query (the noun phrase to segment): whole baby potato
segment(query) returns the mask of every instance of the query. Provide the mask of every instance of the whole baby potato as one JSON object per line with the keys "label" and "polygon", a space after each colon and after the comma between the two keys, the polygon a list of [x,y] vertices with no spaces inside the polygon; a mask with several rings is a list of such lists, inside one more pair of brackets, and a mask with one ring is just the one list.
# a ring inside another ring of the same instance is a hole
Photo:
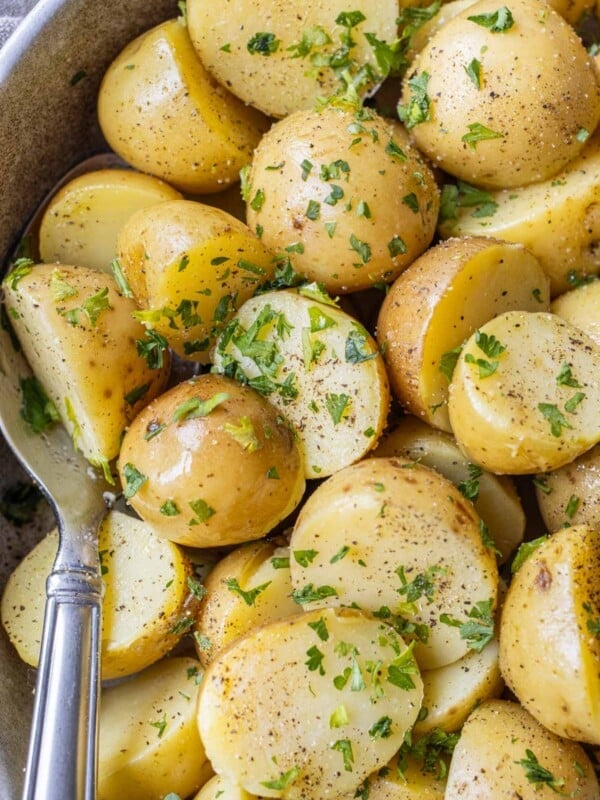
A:
{"label": "whole baby potato", "polygon": [[419,54],[405,78],[399,115],[410,129],[419,148],[444,170],[469,183],[489,188],[510,188],[542,180],[558,172],[579,153],[600,119],[600,89],[592,60],[572,27],[542,0],[511,0],[508,8],[493,0],[481,0],[453,18],[436,33]]}
{"label": "whole baby potato", "polygon": [[268,126],[267,120],[258,112],[249,108],[215,82],[203,66],[190,40],[187,28],[181,18],[165,22],[145,33],[126,46],[106,71],[98,96],[98,117],[103,133],[112,149],[126,161],[138,169],[164,179],[180,190],[193,194],[216,192],[237,181],[240,168],[250,162],[253,149]]}
{"label": "whole baby potato", "polygon": [[261,141],[255,152],[246,187],[248,225],[260,232],[263,243],[276,253],[286,250],[290,253],[297,271],[324,285],[330,293],[347,293],[390,282],[429,245],[433,237],[439,205],[439,192],[432,172],[412,146],[402,125],[365,110],[359,113],[327,106],[323,111],[299,111],[276,123]]}
{"label": "whole baby potato", "polygon": [[278,411],[257,392],[223,376],[206,374],[181,383],[162,395],[136,418],[124,436],[118,466],[126,498],[141,518],[150,523],[158,534],[178,543],[199,547],[236,544],[262,537],[295,508],[304,492],[304,466],[294,434]]}

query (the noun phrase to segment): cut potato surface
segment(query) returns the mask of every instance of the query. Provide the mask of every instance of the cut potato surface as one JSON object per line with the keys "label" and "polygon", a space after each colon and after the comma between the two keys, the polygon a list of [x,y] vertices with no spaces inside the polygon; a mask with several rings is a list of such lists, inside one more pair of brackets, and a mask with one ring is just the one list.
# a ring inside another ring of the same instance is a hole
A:
{"label": "cut potato surface", "polygon": [[291,576],[295,600],[307,608],[353,605],[386,620],[416,639],[415,654],[422,669],[430,669],[453,662],[465,655],[470,647],[486,646],[486,638],[468,641],[469,622],[478,621],[492,639],[498,584],[498,574],[495,556],[482,542],[479,520],[471,505],[448,480],[430,468],[400,458],[371,458],[340,471],[319,486],[302,507],[291,536],[290,553]]}
{"label": "cut potato surface", "polygon": [[[101,670],[103,679],[111,679],[132,674],[159,660],[177,643],[186,627],[181,624],[195,612],[189,604],[187,581],[192,572],[190,564],[175,545],[155,536],[149,526],[138,520],[113,510],[108,515],[99,530],[99,547],[105,591],[103,605]],[[2,624],[23,661],[35,667],[38,663],[46,595],[45,579],[51,571],[58,547],[58,531],[54,529],[24,559],[9,578],[2,599]]]}
{"label": "cut potato surface", "polygon": [[180,193],[162,181],[151,176],[124,169],[104,169],[83,174],[70,181],[53,196],[41,220],[39,235],[39,248],[42,261],[49,263],[75,264],[109,272],[111,263],[117,254],[117,240],[121,228],[135,211],[156,203],[179,198]]}
{"label": "cut potato surface", "polygon": [[194,632],[198,657],[205,666],[216,657],[221,650],[241,635],[262,624],[298,613],[298,605],[293,601],[289,564],[289,550],[285,547],[277,547],[273,542],[261,541],[238,548],[227,555],[213,568],[204,582],[206,594],[198,614]]}
{"label": "cut potato surface", "polygon": [[249,384],[267,396],[270,402],[288,418],[295,428],[304,457],[306,478],[324,477],[358,460],[374,447],[386,421],[389,403],[389,389],[383,361],[372,338],[358,322],[333,304],[315,284],[300,289],[265,293],[249,300],[241,307],[218,340],[214,353],[214,369]]}
{"label": "cut potato surface", "polygon": [[575,797],[579,800],[597,800],[600,790],[591,762],[581,745],[558,737],[547,730],[519,705],[505,700],[490,700],[474,710],[465,724],[452,758],[448,775],[445,800],[514,800],[517,796],[523,800],[537,800],[541,797]]}
{"label": "cut potato surface", "polygon": [[553,532],[564,526],[583,524],[600,531],[600,444],[595,446],[585,453],[557,470],[539,475],[535,481],[536,496],[539,509],[548,531]]}
{"label": "cut potato surface", "polygon": [[388,763],[417,717],[422,697],[421,679],[410,650],[389,626],[350,610],[327,609],[309,612],[263,626],[237,641],[213,662],[204,675],[198,706],[198,726],[214,770],[226,780],[240,784],[245,790],[261,796],[292,798],[336,797],[355,790],[367,776]]}
{"label": "cut potato surface", "polygon": [[600,348],[580,330],[549,313],[506,312],[484,325],[467,341],[459,356],[450,386],[449,401],[450,421],[458,443],[471,460],[491,472],[514,474],[530,473],[555,469],[579,456],[600,440]]}
{"label": "cut potato surface", "polygon": [[191,547],[213,547],[235,544],[261,538],[292,512],[303,496],[305,485],[302,455],[288,423],[268,401],[255,391],[221,375],[204,374],[179,384],[162,395],[139,414],[124,436],[118,463],[118,468],[126,499],[140,516],[151,525],[158,535]]}
{"label": "cut potato surface", "polygon": [[205,69],[194,48],[183,20],[169,20],[143,34],[128,44],[106,71],[98,94],[98,118],[103,134],[114,151],[135,168],[163,179],[182,191],[192,194],[217,192],[238,181],[240,169],[250,162],[252,151],[269,122],[258,112],[249,108],[218,84]]}
{"label": "cut potato surface", "polygon": [[444,800],[445,780],[437,774],[438,763],[435,770],[426,769],[418,762],[410,758],[402,760],[395,756],[388,765],[367,778],[357,792],[341,795],[339,800],[351,800],[358,797],[366,797],[370,800]]}
{"label": "cut potato surface", "polygon": [[[600,264],[595,246],[600,234],[600,135],[594,135],[580,154],[555,176],[544,181],[515,189],[494,191],[482,194],[480,202],[473,205],[470,200],[461,207],[455,207],[438,227],[442,237],[485,235],[524,245],[537,259],[551,281],[551,294],[555,296],[570,289],[576,281],[600,274]],[[463,193],[462,203],[468,193]]]}
{"label": "cut potato surface", "polygon": [[179,657],[162,661],[125,683],[104,690],[102,694],[99,733],[98,782],[97,800],[161,800],[171,791],[184,798],[197,790],[212,776],[212,769],[206,757],[196,724],[196,707],[201,673],[199,663],[193,659]]}
{"label": "cut potato surface", "polygon": [[527,710],[547,728],[562,736],[598,745],[600,741],[600,564],[600,531],[581,525],[560,529],[539,546],[519,568],[510,585],[503,608],[500,632],[500,666],[506,683]]}
{"label": "cut potato surface", "polygon": [[136,300],[141,309],[135,316],[164,337],[173,349],[185,358],[206,362],[209,350],[217,335],[238,306],[251,297],[259,285],[273,278],[275,263],[273,256],[246,225],[220,209],[190,200],[179,200],[163,203],[141,210],[130,218],[121,230],[118,243],[119,262]]}
{"label": "cut potato surface", "polygon": [[112,277],[88,268],[39,264],[18,269],[5,278],[3,285],[6,304],[15,330],[31,367],[73,439],[75,445],[90,462],[108,469],[108,462],[118,455],[124,429],[139,410],[164,388],[168,376],[169,360],[165,355],[158,364],[150,365],[138,350],[138,340],[144,340],[144,326],[133,318],[135,306],[131,299],[120,294]]}
{"label": "cut potato surface", "polygon": [[253,800],[256,796],[248,793],[240,786],[225,779],[219,775],[214,775],[201,789],[198,794],[194,796],[193,800]]}
{"label": "cut potato surface", "polygon": [[553,301],[550,310],[571,324],[581,329],[600,346],[600,280],[594,280],[562,294]]}
{"label": "cut potato surface", "polygon": [[494,544],[498,551],[499,562],[504,563],[521,542],[525,531],[526,518],[519,496],[511,479],[506,476],[497,476],[468,461],[450,434],[433,428],[416,418],[406,414],[397,426],[382,438],[373,454],[377,456],[398,456],[413,460],[435,469],[454,483],[464,496],[473,502],[476,512],[487,526]]}
{"label": "cut potato surface", "polygon": [[480,237],[449,240],[429,249],[397,278],[383,302],[378,316],[377,335],[388,369],[392,388],[403,406],[433,426],[447,431],[451,430],[447,407],[449,382],[461,345],[477,328],[499,314],[510,310],[545,311],[549,306],[549,291],[548,280],[536,259],[523,246]]}
{"label": "cut potato surface", "polygon": [[262,139],[255,152],[245,187],[248,226],[261,232],[261,240],[275,253],[288,252],[296,271],[310,279],[319,282],[331,293],[347,293],[390,282],[424,251],[433,238],[439,205],[439,192],[433,173],[411,143],[404,127],[398,122],[365,110],[359,112],[333,106],[317,111],[299,111],[276,123]]}
{"label": "cut potato surface", "polygon": [[349,62],[347,74],[367,64],[374,75],[364,88],[373,88],[378,64],[367,36],[392,44],[396,37],[396,20],[398,8],[396,0],[382,0],[376,4],[363,0],[354,0],[350,10],[346,0],[306,0],[302,3],[290,3],[283,0],[258,0],[248,5],[243,2],[189,0],[187,8],[188,22],[191,38],[206,68],[225,86],[246,103],[260,109],[270,116],[283,117],[299,109],[313,108],[319,99],[336,93],[343,85],[333,69],[336,53],[339,60],[347,49]]}

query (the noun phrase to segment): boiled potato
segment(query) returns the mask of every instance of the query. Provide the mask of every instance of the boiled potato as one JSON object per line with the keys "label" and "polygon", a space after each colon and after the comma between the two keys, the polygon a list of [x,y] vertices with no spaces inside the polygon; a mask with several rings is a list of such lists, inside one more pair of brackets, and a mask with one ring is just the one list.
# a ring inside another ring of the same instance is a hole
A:
{"label": "boiled potato", "polygon": [[379,456],[400,456],[434,468],[454,483],[464,496],[473,502],[476,512],[488,528],[499,558],[499,563],[504,563],[521,542],[525,531],[526,518],[519,496],[511,479],[506,476],[497,476],[485,471],[467,460],[450,434],[435,429],[414,417],[407,415],[400,420],[397,426],[383,437],[372,455]]}
{"label": "boiled potato", "polygon": [[435,15],[419,26],[410,38],[410,44],[407,56],[409,61],[412,61],[437,31],[461,12],[478,2],[478,0],[451,0],[440,5]]}
{"label": "boiled potato", "polygon": [[161,800],[171,791],[185,798],[203,785],[213,774],[197,729],[195,714],[201,674],[200,665],[194,659],[179,657],[164,660],[126,682],[104,690],[102,694],[99,730],[98,781],[97,800]]}
{"label": "boiled potato", "polygon": [[357,792],[343,795],[339,800],[350,800],[364,797],[370,800],[444,800],[445,780],[439,773],[439,758],[434,766],[422,765],[413,759],[401,759],[394,757],[384,768],[379,770],[367,778]]}
{"label": "boiled potato", "polygon": [[438,228],[443,237],[484,235],[522,244],[536,257],[551,281],[551,294],[555,296],[570,289],[577,282],[598,275],[600,266],[595,245],[600,235],[600,136],[594,135],[585,146],[580,155],[570,161],[562,171],[547,180],[516,189],[482,192],[467,186],[459,186],[456,198],[451,203],[447,188],[444,192],[445,201]]}
{"label": "boiled potato", "polygon": [[141,208],[160,202],[180,198],[180,193],[159,179],[130,170],[120,169],[102,169],[77,176],[60,189],[51,199],[41,220],[39,234],[39,248],[42,261],[84,266],[108,272],[117,253],[117,241],[120,230],[131,215]]}
{"label": "boiled potato", "polygon": [[246,187],[248,225],[261,231],[262,242],[274,252],[289,251],[296,270],[310,279],[322,283],[330,293],[345,293],[392,281],[407,265],[423,252],[432,240],[439,206],[439,192],[431,171],[411,144],[401,124],[367,111],[355,112],[335,107],[327,107],[320,111],[299,111],[276,123],[262,139],[255,152]]}
{"label": "boiled potato", "polygon": [[559,735],[599,745],[600,738],[600,531],[582,525],[561,529],[540,545],[519,568],[510,585],[503,608],[500,631],[500,667],[505,681],[524,707],[547,728]]}
{"label": "boiled potato", "polygon": [[[189,581],[193,580],[191,564],[176,546],[155,536],[150,526],[113,509],[100,526],[98,546],[105,592],[103,601],[101,671],[103,679],[112,679],[132,674],[152,664],[170,651],[190,626],[195,615],[195,603],[190,601]],[[2,599],[2,624],[20,656],[28,665],[37,666],[38,662],[46,595],[45,581],[52,568],[58,548],[58,530],[54,529],[36,545],[9,577]]]}
{"label": "boiled potato", "polygon": [[584,284],[562,294],[552,302],[551,311],[583,331],[600,346],[600,280]]}
{"label": "boiled potato", "polygon": [[[321,484],[305,502],[295,523],[290,542],[290,564],[294,598],[308,609],[330,606],[355,606],[395,625],[401,633],[415,639],[415,655],[422,669],[432,669],[458,660],[470,649],[483,648],[493,635],[498,585],[496,558],[481,539],[479,520],[472,506],[448,480],[430,468],[400,458],[371,458],[340,471]],[[488,632],[480,640],[469,640],[467,628],[475,620]]]}
{"label": "boiled potato", "polygon": [[204,581],[206,595],[200,608],[194,630],[196,648],[199,659],[205,666],[217,656],[220,651],[238,637],[256,626],[297,613],[299,608],[292,598],[288,549],[263,540],[233,550],[216,564]]}
{"label": "boiled potato", "polygon": [[225,779],[218,775],[214,775],[200,790],[193,800],[254,800],[255,796],[250,794],[238,785]]}
{"label": "boiled potato", "polygon": [[150,362],[140,353],[145,333],[143,325],[132,317],[135,306],[131,299],[120,294],[111,276],[83,267],[44,265],[31,265],[8,274],[3,283],[5,302],[14,328],[29,363],[72,437],[75,445],[90,462],[103,467],[110,478],[108,463],[119,453],[123,431],[138,411],[164,388],[168,376],[169,360],[167,356]]}
{"label": "boiled potato", "polygon": [[459,731],[469,714],[483,701],[500,696],[505,686],[500,673],[498,640],[495,636],[481,652],[472,651],[453,663],[434,669],[421,671],[424,688],[423,707],[428,713],[420,716],[412,731],[417,736],[425,735],[437,730],[448,732]]}
{"label": "boiled potato", "polygon": [[249,108],[215,82],[203,66],[191,42],[183,19],[167,21],[144,33],[126,46],[106,71],[98,94],[98,117],[103,134],[114,151],[135,168],[161,178],[184,192],[195,194],[220,191],[238,180],[239,169],[250,162],[253,149],[268,126],[267,120],[258,112]]}
{"label": "boiled potato", "polygon": [[299,448],[286,420],[257,392],[223,376],[205,374],[181,383],[159,397],[138,415],[124,436],[118,462],[118,467],[126,499],[140,516],[152,525],[157,534],[179,543],[200,548],[234,544],[262,537],[294,509],[302,497],[304,489],[304,466]]}
{"label": "boiled potato", "polygon": [[577,156],[600,120],[600,88],[594,66],[581,41],[570,25],[542,0],[511,0],[510,7],[499,7],[495,0],[482,0],[454,17],[433,36],[416,58],[405,78],[399,115],[409,128],[419,149],[447,172],[469,183],[488,188],[507,188],[521,186],[551,177]]}
{"label": "boiled potato", "polygon": [[484,325],[467,341],[458,359],[450,387],[449,402],[450,421],[458,443],[471,461],[492,472],[518,474],[555,469],[572,460],[600,441],[600,388],[597,378],[600,368],[600,348],[582,332],[551,313],[514,312],[503,313]]}
{"label": "boiled potato", "polygon": [[582,455],[557,470],[538,476],[535,482],[537,502],[546,527],[552,532],[563,526],[584,524],[600,530],[600,443]]}
{"label": "boiled potato", "polygon": [[227,781],[239,784],[247,791],[265,797],[303,798],[336,796],[356,790],[368,775],[385,765],[398,749],[417,716],[422,699],[422,683],[412,653],[393,629],[356,611],[328,609],[304,613],[254,629],[220,654],[204,674],[198,705],[198,727],[213,769]]}
{"label": "boiled potato", "polygon": [[541,797],[559,796],[576,797],[581,800],[597,800],[600,790],[591,762],[580,744],[562,739],[548,731],[516,703],[504,700],[492,700],[484,703],[474,710],[464,726],[450,765],[445,800],[512,800],[517,797],[523,800],[537,800]]}
{"label": "boiled potato", "polygon": [[146,208],[133,215],[121,230],[118,242],[119,262],[135,298],[142,309],[136,316],[167,339],[172,348],[185,358],[207,362],[209,349],[218,333],[239,305],[253,294],[257,287],[273,278],[276,263],[272,255],[246,225],[220,209],[189,200],[177,200]]}
{"label": "boiled potato", "polygon": [[433,426],[447,431],[451,430],[447,407],[448,387],[460,347],[476,328],[504,311],[515,310],[547,310],[549,303],[548,280],[536,259],[522,246],[480,237],[451,239],[428,250],[397,278],[382,303],[377,324],[377,335],[388,369],[393,390],[400,401],[406,408]]}
{"label": "boiled potato", "polygon": [[226,87],[245,102],[274,117],[284,117],[296,110],[313,108],[322,97],[335,94],[348,82],[362,78],[364,82],[359,88],[364,92],[380,79],[379,64],[368,37],[390,44],[396,39],[397,0],[383,0],[376,4],[363,0],[353,0],[350,7],[345,0],[305,0],[301,3],[281,0],[261,0],[257,2],[233,4],[222,0],[208,4],[202,0],[188,0],[187,11],[190,36],[206,68]]}
{"label": "boiled potato", "polygon": [[389,389],[383,361],[372,338],[358,322],[339,308],[314,284],[299,289],[265,293],[245,302],[218,340],[214,354],[214,369],[248,383],[264,394],[294,425],[304,457],[306,478],[324,477],[358,460],[374,447],[385,425],[389,403]]}

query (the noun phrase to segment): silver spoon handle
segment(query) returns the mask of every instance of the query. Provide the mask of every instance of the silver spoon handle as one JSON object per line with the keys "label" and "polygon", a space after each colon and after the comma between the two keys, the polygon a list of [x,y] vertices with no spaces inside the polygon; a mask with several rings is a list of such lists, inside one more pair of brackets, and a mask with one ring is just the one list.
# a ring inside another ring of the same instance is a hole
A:
{"label": "silver spoon handle", "polygon": [[23,796],[24,800],[94,800],[96,788],[97,735],[97,711],[100,683],[101,604],[102,580],[90,569],[68,570],[56,568],[47,579],[47,600],[39,663],[32,725]]}

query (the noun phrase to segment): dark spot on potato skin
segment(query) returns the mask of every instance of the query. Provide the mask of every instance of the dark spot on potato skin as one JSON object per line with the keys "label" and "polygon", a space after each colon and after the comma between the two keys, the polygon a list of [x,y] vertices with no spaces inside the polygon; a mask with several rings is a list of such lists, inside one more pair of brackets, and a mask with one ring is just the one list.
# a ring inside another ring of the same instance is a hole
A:
{"label": "dark spot on potato skin", "polygon": [[538,573],[535,578],[535,583],[536,587],[543,591],[547,591],[551,587],[553,578],[552,579],[552,574],[543,560],[540,564]]}

